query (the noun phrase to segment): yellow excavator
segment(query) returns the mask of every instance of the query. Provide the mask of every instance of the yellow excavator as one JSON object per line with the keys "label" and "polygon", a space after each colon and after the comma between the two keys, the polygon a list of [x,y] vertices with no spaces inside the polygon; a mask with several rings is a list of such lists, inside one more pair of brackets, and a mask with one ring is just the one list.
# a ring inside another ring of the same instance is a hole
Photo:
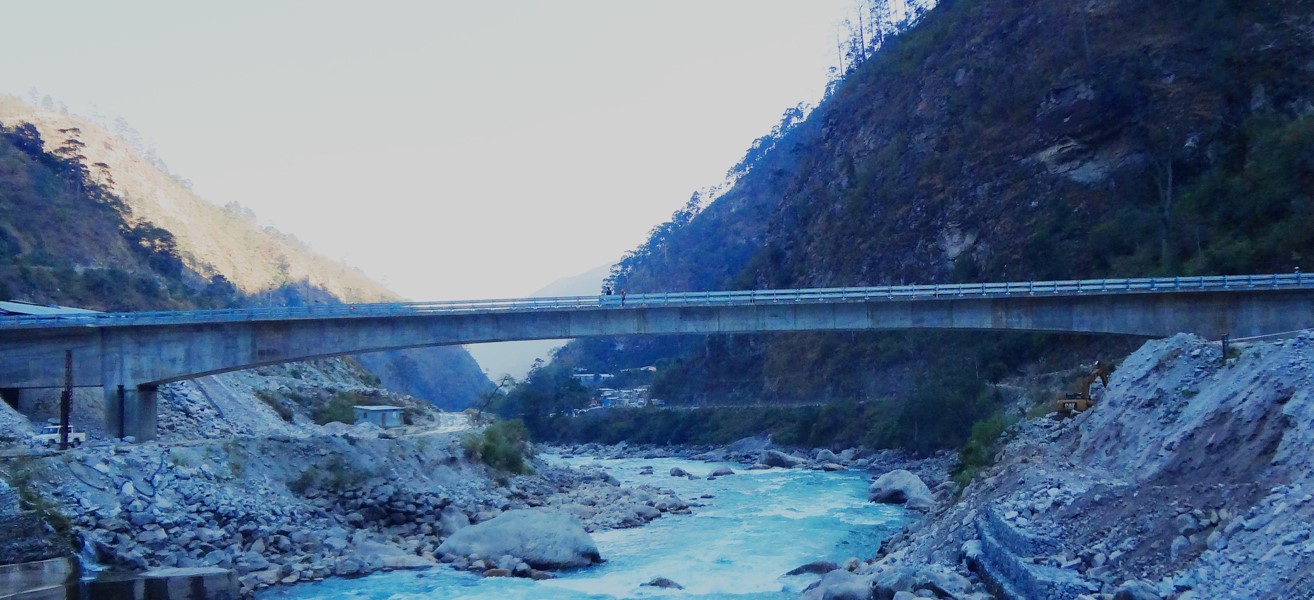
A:
{"label": "yellow excavator", "polygon": [[1067,393],[1064,398],[1058,399],[1057,404],[1058,412],[1062,415],[1068,415],[1085,411],[1094,406],[1095,402],[1091,397],[1090,391],[1093,384],[1097,379],[1107,389],[1111,369],[1097,360],[1092,371],[1081,379],[1078,386],[1079,391]]}

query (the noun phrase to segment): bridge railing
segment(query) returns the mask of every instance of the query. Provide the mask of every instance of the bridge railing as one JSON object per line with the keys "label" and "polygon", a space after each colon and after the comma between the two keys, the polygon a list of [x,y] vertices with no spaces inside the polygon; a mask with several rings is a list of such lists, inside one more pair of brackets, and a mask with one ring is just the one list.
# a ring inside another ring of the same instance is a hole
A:
{"label": "bridge railing", "polygon": [[155,311],[12,316],[0,317],[0,329],[79,326],[104,327],[135,325],[367,317],[398,317],[443,314],[519,311],[640,308],[745,304],[774,304],[861,301],[865,302],[964,298],[1169,293],[1303,289],[1314,289],[1314,276],[1298,273],[1282,274],[1047,281],[765,290],[641,293],[613,295],[391,303],[324,304],[296,307],[275,307],[188,311]]}

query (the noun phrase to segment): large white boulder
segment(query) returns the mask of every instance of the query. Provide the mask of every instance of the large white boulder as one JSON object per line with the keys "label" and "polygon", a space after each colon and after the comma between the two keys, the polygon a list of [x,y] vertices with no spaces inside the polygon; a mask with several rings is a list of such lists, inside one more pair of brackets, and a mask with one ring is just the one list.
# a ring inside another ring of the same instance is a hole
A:
{"label": "large white boulder", "polygon": [[896,470],[884,474],[873,482],[869,489],[869,500],[874,502],[892,504],[904,504],[906,508],[914,510],[928,510],[935,504],[932,495],[928,487],[914,474],[906,470]]}
{"label": "large white boulder", "polygon": [[597,546],[576,517],[560,512],[538,509],[524,509],[506,512],[488,521],[460,529],[444,541],[437,550],[439,554],[449,553],[465,557],[474,556],[485,559],[497,559],[506,555],[515,557],[537,569],[553,569],[583,567],[602,562]]}

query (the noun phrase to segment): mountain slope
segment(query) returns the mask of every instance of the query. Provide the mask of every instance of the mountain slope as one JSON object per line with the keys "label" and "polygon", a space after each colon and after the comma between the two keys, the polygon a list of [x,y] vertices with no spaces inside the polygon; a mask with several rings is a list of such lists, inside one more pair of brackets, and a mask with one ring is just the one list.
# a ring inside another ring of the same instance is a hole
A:
{"label": "mountain slope", "polygon": [[[232,203],[225,209],[200,199],[182,182],[160,171],[110,132],[85,119],[34,108],[11,96],[0,95],[0,122],[10,126],[23,122],[35,124],[45,138],[47,151],[54,151],[71,139],[80,140],[87,165],[107,164],[107,170],[95,169],[91,175],[124,200],[134,221],[144,221],[175,234],[178,252],[186,266],[205,278],[221,274],[244,293],[253,295],[292,284],[308,284],[346,302],[397,301],[398,297],[360,272],[319,255],[291,237],[255,224],[253,215]],[[103,179],[107,171],[112,177],[112,184]]]}
{"label": "mountain slope", "polygon": [[[915,28],[893,39],[849,75],[809,117],[778,132],[740,166],[736,186],[695,216],[679,215],[619,264],[614,285],[633,291],[775,288],[1291,270],[1314,255],[1314,83],[1311,2],[1076,0],[1038,3],[957,0],[939,3]],[[1127,344],[1071,337],[915,332],[722,337],[700,342],[635,340],[579,341],[566,352],[585,366],[651,364],[653,353],[669,352],[653,393],[676,402],[861,400],[934,398],[970,393],[970,379],[997,380],[1045,358],[1066,365],[1125,352]],[[904,426],[931,426],[940,419],[912,403]],[[966,438],[961,428],[942,443]]]}
{"label": "mountain slope", "polygon": [[[15,130],[30,122],[28,138],[9,136],[0,177],[8,186],[0,195],[0,267],[9,271],[0,275],[3,296],[113,310],[134,310],[248,305],[394,301],[400,298],[360,272],[319,255],[290,236],[255,224],[254,215],[234,202],[222,209],[197,197],[183,182],[165,173],[99,126],[80,118],[32,108],[12,97],[0,95],[0,123]],[[489,383],[466,352],[459,348],[425,348],[382,353],[366,359],[387,387],[454,409],[471,404]]]}

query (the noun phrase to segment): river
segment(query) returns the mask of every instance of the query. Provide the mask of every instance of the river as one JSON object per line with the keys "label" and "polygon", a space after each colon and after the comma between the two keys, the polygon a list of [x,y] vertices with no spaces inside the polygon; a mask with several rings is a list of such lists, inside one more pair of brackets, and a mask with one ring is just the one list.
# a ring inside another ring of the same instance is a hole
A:
{"label": "river", "polygon": [[[690,598],[717,600],[772,600],[796,597],[816,576],[783,577],[783,573],[814,560],[829,560],[839,563],[850,557],[869,558],[883,539],[901,527],[907,518],[902,508],[868,503],[865,497],[870,478],[865,472],[827,472],[800,470],[743,471],[739,464],[706,463],[677,459],[632,459],[550,458],[572,464],[600,464],[626,485],[649,484],[673,489],[694,508],[692,515],[667,515],[639,528],[596,532],[592,534],[606,563],[582,570],[560,573],[557,579],[537,582],[525,579],[481,577],[444,566],[424,571],[398,571],[349,580],[333,579],[263,592],[258,598],[344,598],[374,600],[402,600],[421,599],[600,600],[637,597]],[[681,591],[640,586],[656,577],[667,577],[686,587]],[[730,466],[737,474],[708,481],[706,475],[720,466]],[[696,480],[668,476],[674,466],[699,476]],[[654,475],[639,475],[642,466],[654,467]]]}

